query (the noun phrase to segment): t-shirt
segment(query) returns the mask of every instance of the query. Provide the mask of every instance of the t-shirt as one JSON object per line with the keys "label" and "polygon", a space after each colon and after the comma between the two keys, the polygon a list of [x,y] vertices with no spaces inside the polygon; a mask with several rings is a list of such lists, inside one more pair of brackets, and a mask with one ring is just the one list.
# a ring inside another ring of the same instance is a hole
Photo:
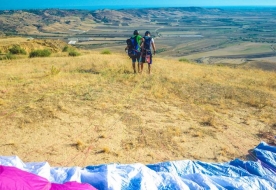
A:
{"label": "t-shirt", "polygon": [[137,36],[135,35],[132,37],[135,38],[136,37],[137,44],[139,44],[139,49],[140,51],[140,47],[142,40],[142,36],[138,35]]}
{"label": "t-shirt", "polygon": [[148,36],[144,36],[144,38],[145,40],[149,38],[151,38],[150,45],[149,43],[149,48],[150,50],[153,43],[154,43],[154,39],[152,37]]}

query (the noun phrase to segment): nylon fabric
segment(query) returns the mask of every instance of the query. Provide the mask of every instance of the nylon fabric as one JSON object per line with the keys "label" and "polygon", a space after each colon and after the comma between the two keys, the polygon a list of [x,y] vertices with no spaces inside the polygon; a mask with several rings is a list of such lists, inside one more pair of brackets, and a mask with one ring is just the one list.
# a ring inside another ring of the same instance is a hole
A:
{"label": "nylon fabric", "polygon": [[[239,159],[235,159],[229,162],[221,163],[209,163],[198,161],[185,160],[179,161],[174,161],[145,165],[139,163],[133,164],[106,164],[94,166],[88,166],[83,168],[79,167],[51,167],[47,162],[35,163],[24,163],[16,156],[12,156],[8,157],[4,156],[0,157],[0,165],[7,166],[13,166],[20,170],[39,176],[37,180],[46,179],[51,183],[57,184],[55,189],[62,188],[58,184],[65,184],[73,181],[88,184],[97,189],[110,190],[174,190],[191,189],[196,190],[211,189],[224,190],[228,189],[253,190],[268,190],[276,189],[276,177],[275,173],[276,167],[276,147],[275,147],[262,142],[251,152],[256,160],[252,160],[244,161]],[[17,176],[12,176],[11,180],[17,181]],[[46,182],[42,180],[41,183]],[[38,186],[41,184],[37,182]]]}

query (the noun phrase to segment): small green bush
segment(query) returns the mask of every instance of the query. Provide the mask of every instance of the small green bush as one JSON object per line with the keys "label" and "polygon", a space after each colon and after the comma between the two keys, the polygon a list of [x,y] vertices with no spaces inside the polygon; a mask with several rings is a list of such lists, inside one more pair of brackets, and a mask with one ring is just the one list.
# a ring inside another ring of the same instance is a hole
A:
{"label": "small green bush", "polygon": [[66,47],[65,45],[62,51],[63,52],[67,52],[76,51],[76,48],[71,46],[66,45]]}
{"label": "small green bush", "polygon": [[6,59],[13,60],[11,59],[16,59],[16,56],[10,53],[6,54]]}
{"label": "small green bush", "polygon": [[12,54],[21,54],[25,55],[26,53],[27,52],[18,45],[14,45],[13,47],[9,49],[9,52]]}
{"label": "small green bush", "polygon": [[188,62],[189,63],[191,61],[185,58],[180,58],[179,61],[182,62]]}
{"label": "small green bush", "polygon": [[79,56],[81,54],[79,52],[75,51],[70,51],[69,54],[69,56]]}
{"label": "small green bush", "polygon": [[51,51],[49,49],[45,49],[43,50],[35,50],[31,52],[30,52],[29,56],[30,58],[37,57],[49,57],[51,55]]}
{"label": "small green bush", "polygon": [[68,52],[70,48],[68,47],[70,46],[65,46],[62,51],[63,52]]}
{"label": "small green bush", "polygon": [[14,54],[8,53],[7,54],[1,57],[0,56],[0,60],[9,60],[16,59],[16,56]]}
{"label": "small green bush", "polygon": [[103,54],[111,54],[111,51],[107,49],[105,50],[104,50],[100,53]]}

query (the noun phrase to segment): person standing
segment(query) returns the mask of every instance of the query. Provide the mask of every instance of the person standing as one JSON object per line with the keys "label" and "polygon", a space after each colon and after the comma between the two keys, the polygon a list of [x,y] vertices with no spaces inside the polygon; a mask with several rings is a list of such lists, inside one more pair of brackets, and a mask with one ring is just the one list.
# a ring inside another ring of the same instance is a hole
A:
{"label": "person standing", "polygon": [[156,47],[154,41],[154,39],[150,36],[150,32],[146,30],[145,35],[142,39],[141,48],[142,48],[140,64],[140,71],[142,74],[143,70],[143,65],[144,63],[148,63],[148,73],[151,74],[152,57],[152,53],[151,48],[152,46],[154,56],[156,52]]}
{"label": "person standing", "polygon": [[127,39],[127,44],[128,44],[126,48],[125,47],[125,51],[128,51],[128,53],[132,60],[132,65],[134,73],[136,73],[136,63],[137,61],[137,66],[138,72],[140,72],[139,67],[140,69],[139,64],[141,52],[141,49],[142,37],[143,36],[139,35],[139,31],[137,30],[136,29],[133,33],[133,35],[128,41]]}

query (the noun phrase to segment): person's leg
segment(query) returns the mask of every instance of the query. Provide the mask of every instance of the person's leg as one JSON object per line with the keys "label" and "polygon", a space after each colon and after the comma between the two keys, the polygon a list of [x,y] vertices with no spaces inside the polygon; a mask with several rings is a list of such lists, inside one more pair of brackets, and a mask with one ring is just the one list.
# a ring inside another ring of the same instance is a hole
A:
{"label": "person's leg", "polygon": [[136,56],[137,64],[138,71],[140,74],[140,59],[141,53],[138,53],[137,58]]}
{"label": "person's leg", "polygon": [[145,62],[145,58],[142,54],[140,61],[140,67],[141,65],[140,69],[141,67],[140,73],[144,72],[143,71],[143,65]]}
{"label": "person's leg", "polygon": [[138,73],[140,73],[140,67],[139,62],[139,58],[137,58],[137,63]]}
{"label": "person's leg", "polygon": [[136,73],[136,67],[135,62],[136,64],[136,58],[132,58],[132,65],[134,73]]}
{"label": "person's leg", "polygon": [[148,63],[148,73],[151,74],[151,70],[152,58],[152,53],[150,56],[150,63]]}
{"label": "person's leg", "polygon": [[140,73],[144,72],[143,71],[143,62],[140,62]]}
{"label": "person's leg", "polygon": [[134,73],[136,73],[136,71],[135,62],[132,62],[132,65]]}

